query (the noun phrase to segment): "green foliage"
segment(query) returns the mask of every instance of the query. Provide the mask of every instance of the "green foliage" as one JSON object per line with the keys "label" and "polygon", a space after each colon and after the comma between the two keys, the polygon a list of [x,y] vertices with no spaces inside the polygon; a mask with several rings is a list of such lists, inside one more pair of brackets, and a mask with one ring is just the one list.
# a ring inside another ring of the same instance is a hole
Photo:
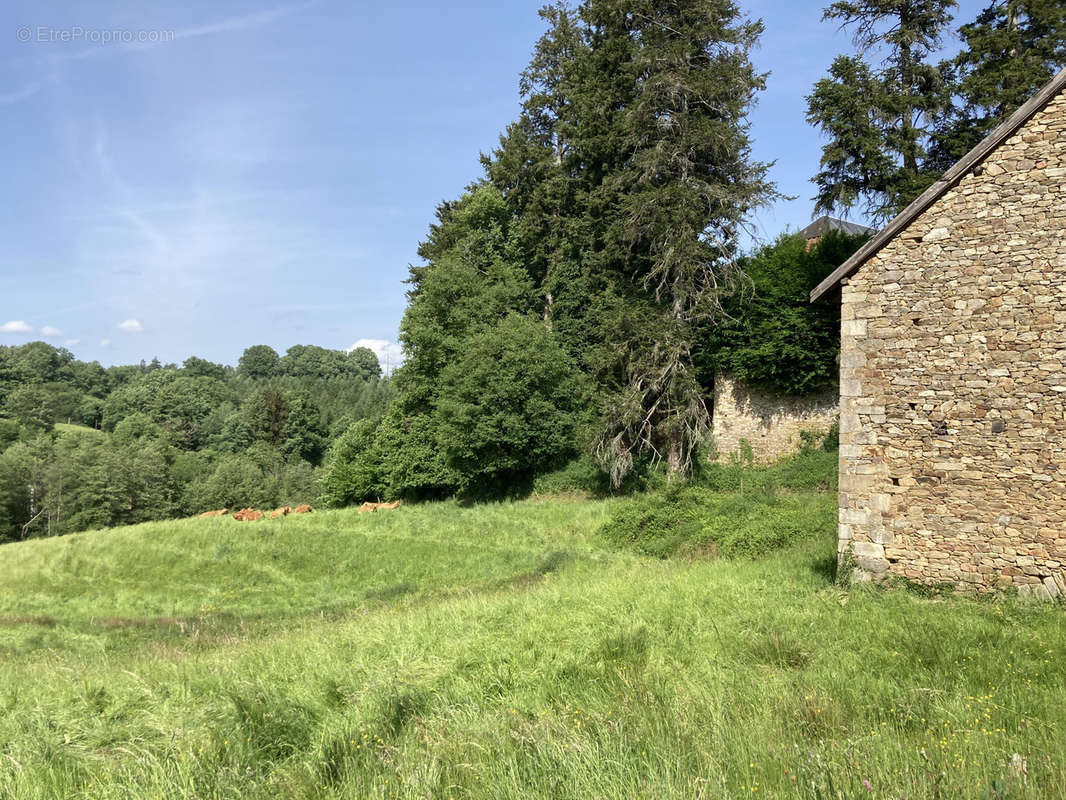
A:
{"label": "green foliage", "polygon": [[757,557],[801,540],[819,530],[830,530],[837,510],[827,493],[837,486],[837,452],[824,447],[827,437],[807,436],[807,445],[799,452],[767,467],[756,467],[739,459],[727,464],[704,464],[695,484],[670,486],[662,493],[640,496],[621,505],[599,532],[609,543],[661,558],[676,555],[711,555]]}
{"label": "green foliage", "polygon": [[958,29],[965,46],[954,58],[942,63],[941,70],[951,78],[951,85],[956,101],[950,114],[944,116],[936,128],[932,155],[939,170],[946,170],[988,135],[1066,65],[1066,6],[1058,0],[1011,0],[993,2],[979,14],[975,20]]}
{"label": "green foliage", "polygon": [[45,383],[54,382],[69,374],[69,369],[74,359],[70,352],[61,348],[56,348],[42,341],[35,341],[9,350],[8,357],[8,367],[14,379],[22,383]]}
{"label": "green foliage", "polygon": [[203,425],[215,409],[230,397],[230,392],[225,382],[209,377],[191,377],[169,370],[158,369],[151,371],[119,387],[106,398],[102,412],[102,428],[110,431],[125,418],[134,413],[144,413],[166,430],[173,444],[184,449],[195,449],[206,443],[208,437]]}
{"label": "green foliage", "polygon": [[[606,144],[619,150],[605,162],[611,172],[594,178],[585,219],[604,238],[599,265],[608,269],[624,306],[643,311],[637,336],[605,320],[603,347],[615,366],[604,378],[601,425],[596,438],[597,452],[618,486],[640,453],[663,454],[670,475],[688,474],[709,427],[709,411],[692,362],[696,321],[718,315],[720,299],[731,291],[739,277],[734,259],[745,215],[778,196],[767,177],[768,166],[752,160],[746,116],[764,81],[749,59],[762,31],[761,23],[748,21],[732,2],[697,0],[673,3],[588,0],[579,11],[588,28],[588,49],[575,56],[576,79],[586,96],[576,104],[575,148],[582,157],[600,154]],[[609,139],[603,136],[602,106],[619,110],[605,119]]]}
{"label": "green foliage", "polygon": [[280,374],[280,357],[274,349],[266,345],[255,345],[245,349],[238,362],[237,373],[242,376],[254,379],[266,379],[274,377]]}
{"label": "green foliage", "polygon": [[186,359],[183,363],[182,372],[191,377],[205,377],[214,378],[218,380],[225,380],[228,375],[227,367],[221,364],[214,363],[198,357],[193,356]]}
{"label": "green foliage", "polygon": [[[476,479],[474,475],[465,476],[454,467],[473,451],[462,451],[462,439],[451,438],[454,456],[449,464],[440,442],[440,430],[449,423],[439,409],[447,368],[462,359],[476,341],[479,351],[488,351],[482,335],[510,314],[526,312],[535,296],[528,276],[507,257],[507,210],[498,191],[487,185],[476,186],[456,204],[444,204],[438,211],[439,225],[433,227],[421,251],[435,259],[429,266],[412,268],[410,302],[402,321],[400,335],[408,357],[393,379],[399,395],[376,433],[375,444],[362,458],[368,459],[365,469],[382,475],[374,480],[388,495],[409,498],[443,496]],[[464,378],[453,371],[448,379],[456,392],[461,388]],[[453,395],[457,413],[463,410],[462,398]],[[472,449],[484,445],[486,438],[469,442]],[[479,375],[488,367],[478,363]]]}
{"label": "green foliage", "polygon": [[[957,55],[934,66],[927,58],[936,51],[957,4],[954,0],[860,0],[832,4],[824,17],[854,28],[858,56],[839,56],[808,98],[808,119],[828,137],[817,177],[819,210],[848,210],[862,200],[868,213],[881,219],[892,216],[1002,123],[1066,63],[1066,7],[1057,0],[993,0],[973,21],[958,28],[964,46]],[[880,50],[888,56],[878,68],[865,63],[862,55]]]}
{"label": "green foliage", "polygon": [[866,238],[831,232],[822,237],[816,248],[808,251],[806,241],[798,235],[784,235],[741,261],[741,266],[751,283],[747,292],[729,299],[725,305],[727,317],[705,327],[696,357],[704,385],[712,385],[715,372],[728,372],[744,383],[788,395],[805,395],[834,387],[837,383],[839,346],[839,305],[827,302],[812,304],[809,299],[810,291],[863,244]]}
{"label": "green foliage", "polygon": [[662,558],[678,555],[693,557],[715,556],[756,558],[832,530],[837,506],[826,497],[758,492],[723,494],[696,486],[673,487],[663,494],[648,496],[626,501],[600,529],[600,535],[609,543],[646,555]]}
{"label": "green foliage", "polygon": [[716,492],[738,492],[751,491],[767,493],[795,491],[832,490],[836,488],[838,476],[838,454],[835,444],[835,429],[822,437],[811,435],[807,438],[810,444],[798,452],[782,459],[771,465],[757,467],[744,458],[732,459],[726,463],[711,463],[703,466],[697,479],[699,485]]}
{"label": "green foliage", "polygon": [[299,378],[323,378],[356,377],[368,380],[380,378],[381,369],[376,356],[368,348],[356,348],[349,352],[328,349],[312,345],[296,345],[289,348],[278,364],[279,374]]}
{"label": "green foliage", "polygon": [[212,473],[204,480],[190,488],[190,505],[206,510],[226,508],[237,509],[246,507],[269,508],[274,507],[277,500],[277,489],[273,482],[269,480],[264,469],[250,456],[234,454],[222,456],[218,461]]}
{"label": "green foliage", "polygon": [[[395,425],[384,425],[382,432],[431,456],[438,416],[448,439],[445,469],[434,459],[420,476],[417,462],[395,472],[391,486],[417,492],[424,487],[497,485],[505,472],[527,476],[552,467],[550,458],[535,455],[531,466],[503,453],[513,439],[499,418],[482,429],[446,427],[475,405],[465,400],[457,406],[442,395],[441,378],[459,376],[458,362],[508,314],[540,320],[572,363],[579,391],[571,407],[592,435],[573,438],[567,449],[596,451],[617,485],[639,464],[663,456],[671,473],[686,472],[708,427],[709,415],[691,356],[698,336],[694,321],[719,310],[718,301],[736,281],[734,259],[744,214],[774,196],[764,165],[751,160],[745,117],[763,81],[748,59],[762,29],[726,0],[688,0],[672,4],[587,0],[574,9],[557,3],[541,11],[549,26],[521,79],[522,113],[501,138],[498,150],[482,159],[487,175],[457,201],[443,203],[419,253],[428,264],[412,268],[410,302],[401,330],[407,360],[396,380],[400,395]],[[406,456],[391,446],[380,452],[387,465]]]}
{"label": "green foliage", "polygon": [[[949,104],[950,93],[946,91],[940,71],[927,59],[938,50],[956,0],[842,0],[827,7],[823,19],[854,29],[855,56],[838,56],[833,62],[828,76],[817,82],[808,98],[808,121],[819,128],[828,140],[823,150],[820,173],[813,179],[818,187],[816,211],[846,212],[862,200],[865,212],[877,219],[891,218],[918,196],[936,177],[935,168],[928,163],[928,126]],[[865,54],[884,52],[883,63],[873,67],[864,60]]]}
{"label": "green foliage", "polygon": [[20,347],[0,347],[0,411],[0,462],[0,540],[67,534],[75,531],[199,513],[224,500],[239,504],[298,504],[317,501],[319,476],[316,467],[328,447],[330,425],[380,417],[394,393],[388,382],[376,380],[366,351],[349,355],[319,348],[311,350],[344,359],[343,373],[333,377],[281,376],[267,380],[251,378],[256,360],[271,361],[262,348],[250,348],[243,373],[191,356],[180,370],[157,362],[108,369],[74,360],[72,355],[40,342]]}
{"label": "green foliage", "polygon": [[317,465],[321,459],[328,445],[325,427],[321,419],[321,412],[307,392],[296,392],[288,395],[285,402],[285,412],[280,449],[287,457],[299,459]]}
{"label": "green foliage", "polygon": [[381,500],[384,493],[380,465],[376,461],[372,451],[375,444],[375,434],[380,423],[376,420],[360,420],[351,424],[331,446],[321,481],[322,488],[321,493],[322,502],[334,507],[341,507],[371,500]]}
{"label": "green foliage", "polygon": [[19,439],[20,427],[17,420],[4,418],[0,417],[0,454],[9,446]]}
{"label": "green foliage", "polygon": [[5,400],[3,409],[6,414],[21,425],[39,431],[50,430],[54,420],[54,416],[50,407],[48,394],[41,384],[22,384],[9,393]]}
{"label": "green foliage", "polygon": [[437,430],[434,417],[405,404],[402,394],[385,415],[375,434],[375,445],[359,458],[363,463],[360,469],[377,476],[372,482],[375,487],[380,485],[385,496],[412,500],[439,499],[450,496],[458,489],[461,477],[447,465],[444,454],[437,441]]}
{"label": "green foliage", "polygon": [[352,349],[347,353],[351,374],[368,379],[376,379],[381,377],[381,366],[377,356],[373,351],[365,347],[357,347]]}
{"label": "green foliage", "polygon": [[577,457],[555,470],[538,475],[533,484],[533,493],[537,495],[561,495],[578,493],[594,496],[603,496],[609,494],[611,489],[609,476],[595,459],[586,454]]}
{"label": "green foliage", "polygon": [[438,407],[438,438],[448,466],[461,475],[460,490],[471,494],[490,494],[528,485],[536,473],[563,462],[574,450],[575,429],[573,413],[576,390],[572,364],[541,321],[513,314],[466,340],[464,350],[441,371]]}

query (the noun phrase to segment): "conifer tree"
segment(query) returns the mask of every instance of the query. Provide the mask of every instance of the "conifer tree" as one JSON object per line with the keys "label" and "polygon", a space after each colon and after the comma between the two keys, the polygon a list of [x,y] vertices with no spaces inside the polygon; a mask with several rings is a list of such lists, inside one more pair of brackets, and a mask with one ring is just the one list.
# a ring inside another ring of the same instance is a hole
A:
{"label": "conifer tree", "polygon": [[[895,215],[928,186],[936,176],[928,163],[928,130],[931,120],[947,108],[950,100],[938,68],[927,59],[938,48],[944,31],[951,21],[955,0],[841,0],[825,9],[823,20],[839,21],[842,28],[854,30],[855,55],[841,55],[834,60],[829,75],[818,82],[808,100],[808,121],[819,127],[829,140],[822,151],[821,170],[813,181],[817,184],[816,209],[823,212],[846,212],[860,202],[873,218],[884,219]],[[871,66],[866,56],[881,57],[880,62]]]}
{"label": "conifer tree", "polygon": [[614,374],[603,376],[604,412],[596,450],[618,484],[641,452],[665,459],[669,475],[687,474],[710,419],[692,361],[695,321],[718,313],[720,296],[734,283],[737,241],[747,213],[776,195],[766,176],[768,166],[752,160],[745,118],[764,81],[748,57],[763,27],[745,19],[730,0],[677,0],[667,3],[650,0],[587,0],[579,12],[588,28],[589,49],[577,63],[586,111],[576,138],[598,183],[591,193],[586,229],[597,230],[598,266],[608,274],[601,324],[603,362]]}
{"label": "conifer tree", "polygon": [[[558,2],[541,12],[548,25],[521,80],[523,111],[491,155],[481,157],[487,177],[459,202],[443,204],[420,254],[429,264],[412,269],[410,303],[401,331],[408,359],[395,381],[401,395],[376,436],[393,467],[405,460],[396,450],[418,439],[427,455],[389,483],[409,488],[466,485],[470,460],[458,457],[476,437],[448,421],[470,405],[454,402],[454,385],[440,377],[478,341],[483,346],[512,328],[496,326],[502,312],[538,319],[567,364],[584,375],[571,383],[583,393],[575,413],[589,421],[591,444],[618,483],[639,459],[664,459],[672,475],[688,472],[710,419],[693,363],[696,321],[714,317],[735,279],[737,243],[747,212],[775,196],[764,165],[751,158],[746,116],[764,80],[748,58],[762,25],[746,20],[732,0],[585,0],[575,9]],[[427,454],[447,430],[447,464],[437,464]],[[478,453],[492,450],[488,439],[477,444]]]}
{"label": "conifer tree", "polygon": [[944,63],[941,68],[950,77],[957,100],[956,107],[937,128],[932,156],[938,170],[946,169],[975,146],[1066,65],[1066,5],[1059,0],[1011,0],[991,3],[973,22],[959,28],[965,46],[956,57]]}

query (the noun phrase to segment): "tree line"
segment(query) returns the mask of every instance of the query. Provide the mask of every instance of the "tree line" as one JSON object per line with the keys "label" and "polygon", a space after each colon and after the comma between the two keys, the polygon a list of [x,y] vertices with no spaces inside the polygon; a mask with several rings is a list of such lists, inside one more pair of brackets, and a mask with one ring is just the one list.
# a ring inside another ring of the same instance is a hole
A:
{"label": "tree line", "polygon": [[349,353],[312,346],[293,346],[282,356],[263,344],[246,350],[235,368],[191,356],[181,365],[153,363],[105,368],[98,363],[78,361],[69,351],[38,341],[17,347],[0,347],[0,541],[195,514],[217,508],[249,505],[264,507],[318,500],[320,474],[331,443],[354,423],[382,414],[393,392],[372,352],[362,347]]}

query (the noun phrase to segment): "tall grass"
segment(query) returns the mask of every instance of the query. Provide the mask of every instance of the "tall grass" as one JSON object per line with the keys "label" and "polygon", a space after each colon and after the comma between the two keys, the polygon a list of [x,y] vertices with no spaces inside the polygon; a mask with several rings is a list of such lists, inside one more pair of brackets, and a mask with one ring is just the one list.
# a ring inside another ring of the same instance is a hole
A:
{"label": "tall grass", "polygon": [[343,511],[240,526],[227,520],[168,523],[0,547],[0,797],[7,798],[673,798],[1062,798],[1066,784],[1066,731],[1062,709],[1066,632],[1061,609],[1014,600],[932,599],[862,586],[843,593],[832,583],[836,540],[829,520],[788,547],[758,559],[654,559],[606,547],[596,530],[619,508],[617,501],[524,502],[470,508],[441,504],[370,516]]}

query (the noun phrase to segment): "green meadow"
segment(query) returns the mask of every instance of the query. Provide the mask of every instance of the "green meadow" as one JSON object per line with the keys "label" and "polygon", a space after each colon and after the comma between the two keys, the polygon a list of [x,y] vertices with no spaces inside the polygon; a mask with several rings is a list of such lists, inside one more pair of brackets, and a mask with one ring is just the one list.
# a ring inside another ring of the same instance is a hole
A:
{"label": "green meadow", "polygon": [[837,584],[835,573],[835,495],[816,489],[781,494],[724,492],[712,509],[716,530],[787,531],[769,552],[728,557],[697,546],[666,558],[641,553],[600,530],[643,500],[538,499],[467,507],[450,501],[362,515],[348,509],[241,525],[228,518],[155,523],[0,546],[0,798],[443,798],[1062,798],[1066,792],[1066,626],[1061,607],[1001,597],[983,600]]}

